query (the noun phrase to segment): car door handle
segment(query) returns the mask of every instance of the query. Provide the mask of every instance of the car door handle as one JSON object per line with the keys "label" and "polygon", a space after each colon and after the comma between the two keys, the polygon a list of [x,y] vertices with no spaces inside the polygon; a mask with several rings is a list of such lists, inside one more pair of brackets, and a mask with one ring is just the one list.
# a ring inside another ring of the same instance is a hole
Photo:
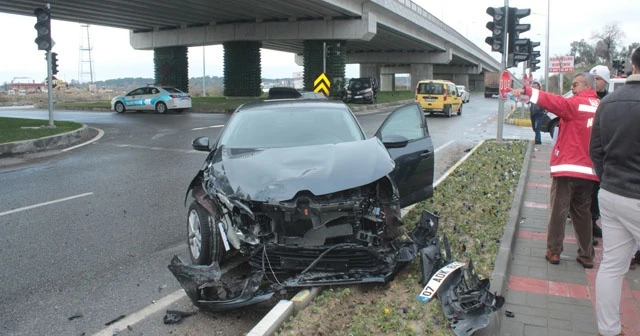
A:
{"label": "car door handle", "polygon": [[422,152],[420,155],[420,157],[425,158],[431,157],[432,152],[431,152],[427,150],[427,151]]}

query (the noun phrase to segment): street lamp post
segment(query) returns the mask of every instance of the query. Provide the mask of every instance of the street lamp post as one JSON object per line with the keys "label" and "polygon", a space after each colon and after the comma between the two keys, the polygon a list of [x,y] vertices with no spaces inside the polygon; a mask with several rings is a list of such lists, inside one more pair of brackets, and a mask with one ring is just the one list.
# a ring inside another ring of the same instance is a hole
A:
{"label": "street lamp post", "polygon": [[547,14],[546,21],[546,30],[545,43],[546,45],[545,50],[545,91],[549,91],[549,57],[549,37],[550,7],[550,0],[548,0]]}

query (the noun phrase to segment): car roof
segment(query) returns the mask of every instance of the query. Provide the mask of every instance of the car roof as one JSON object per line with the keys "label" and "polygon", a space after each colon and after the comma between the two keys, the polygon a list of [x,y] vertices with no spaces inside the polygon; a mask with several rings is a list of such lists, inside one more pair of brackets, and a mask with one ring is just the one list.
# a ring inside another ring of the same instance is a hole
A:
{"label": "car roof", "polygon": [[340,108],[344,108],[345,110],[349,110],[349,108],[346,104],[339,100],[308,99],[276,99],[270,100],[258,101],[246,103],[238,107],[237,112],[243,110],[258,109],[262,107],[293,107],[297,106],[310,108],[313,107]]}
{"label": "car roof", "polygon": [[454,83],[448,80],[436,79],[431,79],[427,80],[421,80],[417,83],[441,83],[454,84]]}

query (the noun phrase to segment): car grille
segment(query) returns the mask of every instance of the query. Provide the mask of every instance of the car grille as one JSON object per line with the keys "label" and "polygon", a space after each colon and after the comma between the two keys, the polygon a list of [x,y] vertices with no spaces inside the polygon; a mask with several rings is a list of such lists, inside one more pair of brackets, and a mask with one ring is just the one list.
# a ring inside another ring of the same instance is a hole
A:
{"label": "car grille", "polygon": [[320,272],[343,273],[351,275],[358,274],[385,273],[390,271],[389,262],[384,261],[386,256],[368,248],[351,244],[345,244],[326,247],[294,247],[278,245],[270,245],[265,249],[256,249],[250,259],[251,268],[262,269],[264,264],[265,273],[280,278],[304,271],[322,255],[316,264],[307,271],[314,272]]}

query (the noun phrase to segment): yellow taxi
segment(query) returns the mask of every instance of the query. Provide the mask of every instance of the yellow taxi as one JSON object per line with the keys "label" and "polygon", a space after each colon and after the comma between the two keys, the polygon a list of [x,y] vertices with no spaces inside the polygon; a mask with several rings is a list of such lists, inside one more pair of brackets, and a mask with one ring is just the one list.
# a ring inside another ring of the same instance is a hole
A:
{"label": "yellow taxi", "polygon": [[415,101],[420,104],[424,112],[432,114],[436,112],[441,113],[450,118],[455,110],[459,116],[462,114],[462,106],[463,104],[460,92],[458,91],[455,83],[447,80],[422,80],[418,82],[416,89]]}

